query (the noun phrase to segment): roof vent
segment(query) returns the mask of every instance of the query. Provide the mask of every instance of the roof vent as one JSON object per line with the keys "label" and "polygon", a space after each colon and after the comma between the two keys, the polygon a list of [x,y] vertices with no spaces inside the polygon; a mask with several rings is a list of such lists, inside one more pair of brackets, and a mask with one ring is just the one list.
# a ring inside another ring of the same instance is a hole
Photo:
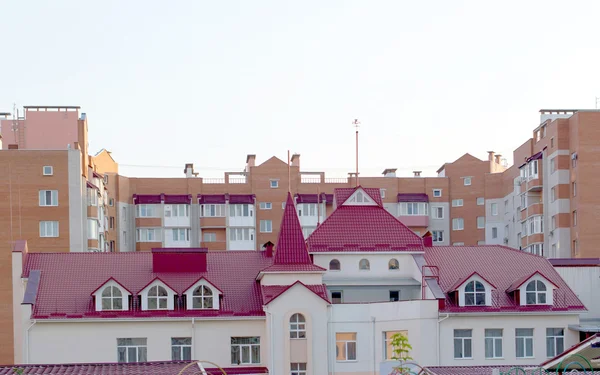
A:
{"label": "roof vent", "polygon": [[421,177],[421,175],[422,171],[413,171],[414,177]]}
{"label": "roof vent", "polygon": [[385,169],[382,174],[385,176],[383,177],[396,177],[396,170],[398,169],[394,169],[388,168],[389,169]]}

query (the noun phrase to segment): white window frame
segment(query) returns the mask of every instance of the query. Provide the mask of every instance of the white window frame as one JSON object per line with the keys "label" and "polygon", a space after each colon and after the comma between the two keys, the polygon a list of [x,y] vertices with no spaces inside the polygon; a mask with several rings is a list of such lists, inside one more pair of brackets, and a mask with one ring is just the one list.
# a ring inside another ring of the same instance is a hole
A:
{"label": "white window frame", "polygon": [[434,230],[432,231],[433,243],[437,243],[442,242],[444,241],[443,236],[444,238],[444,231],[442,230]]}
{"label": "white window frame", "polygon": [[[545,305],[549,304],[548,289],[552,290],[546,283],[538,279],[534,279],[527,282],[524,289],[525,291],[524,296],[526,305]],[[531,304],[529,301],[529,296],[533,296],[534,300]],[[533,290],[528,289],[530,285],[534,286]],[[543,285],[543,289],[539,288]]]}
{"label": "white window frame", "polygon": [[306,339],[306,320],[303,314],[295,313],[290,317],[289,322],[290,339]]}
{"label": "white window frame", "polygon": [[201,217],[225,217],[226,210],[225,208],[225,204],[202,204],[200,209],[200,213]]}
{"label": "white window frame", "polygon": [[[147,289],[146,296],[147,310],[169,310],[169,299],[172,298],[170,294],[168,289],[164,286],[159,284],[156,284]],[[155,301],[156,305],[155,307],[150,307],[151,301]],[[163,289],[166,293],[166,295],[160,295],[160,290]],[[156,290],[157,295],[155,296],[149,294],[154,290]],[[164,306],[160,306],[164,303]]]}
{"label": "white window frame", "polygon": [[477,229],[484,229],[485,227],[485,218],[484,216],[480,216],[476,218],[477,224]]}
{"label": "white window frame", "polygon": [[[515,354],[516,358],[534,358],[534,328],[515,328]],[[521,357],[519,354],[519,343],[520,341],[523,349],[523,354]],[[528,341],[531,345],[531,351],[532,352],[528,353],[527,347]],[[531,333],[525,334],[524,330],[531,330]]]}
{"label": "white window frame", "polygon": [[[353,362],[357,361],[357,332],[336,332],[336,362]],[[349,358],[349,352],[351,352],[348,347],[354,345],[354,354],[353,358]],[[338,335],[345,335],[347,334],[354,335],[353,338],[346,339],[342,337],[338,338]],[[342,349],[344,353],[339,353],[340,349]]]}
{"label": "white window frame", "polygon": [[[231,337],[231,345],[230,343],[232,364],[235,365],[260,364],[260,337]],[[234,340],[239,340],[242,339],[250,339],[250,341],[254,341],[256,342],[244,343],[234,343]],[[248,352],[248,358],[245,362],[243,353],[246,349]],[[258,358],[255,360],[253,357],[253,351],[258,352]],[[238,358],[234,363],[233,358],[235,354]],[[235,349],[238,351],[234,354]]]}
{"label": "white window frame", "polygon": [[550,160],[550,172],[552,175],[555,171],[556,173],[556,163],[555,161],[556,157],[555,157],[551,159]]}
{"label": "white window frame", "polygon": [[99,238],[99,223],[97,219],[89,218],[87,220],[87,238],[93,240],[98,240]]}
{"label": "white window frame", "polygon": [[[58,206],[58,190],[39,190],[39,206],[44,207],[53,207]],[[48,200],[49,197],[49,202]]]}
{"label": "white window frame", "polygon": [[[432,219],[444,219],[444,207],[442,206],[432,206],[431,210],[432,214]],[[441,217],[440,215],[437,215],[441,213]]]}
{"label": "white window frame", "polygon": [[384,199],[386,195],[386,189],[384,188],[380,188],[380,195],[382,199]]}
{"label": "white window frame", "polygon": [[279,188],[279,179],[270,179],[270,180],[269,184],[270,188]]}
{"label": "white window frame", "polygon": [[[117,338],[117,362],[122,363],[128,363],[147,362],[147,338]],[[124,343],[119,340],[139,340],[139,343]],[[124,349],[123,351],[124,357],[124,361],[120,361],[120,354],[119,356],[120,349]],[[134,352],[135,358],[130,358],[130,355]]]}
{"label": "white window frame", "polygon": [[216,233],[214,232],[204,232],[203,235],[203,242],[216,242]]}
{"label": "white window frame", "polygon": [[40,221],[39,224],[39,236],[43,238],[54,238],[59,237],[59,222],[57,221]]}
{"label": "white window frame", "polygon": [[383,331],[383,361],[396,361],[391,357],[395,356],[394,348],[392,344],[393,338],[394,335],[399,334],[406,336],[408,336],[408,331],[404,330],[405,331]]}
{"label": "white window frame", "polygon": [[496,203],[491,203],[490,206],[491,215],[494,216],[498,216],[498,204]]}
{"label": "white window frame", "polygon": [[230,204],[229,207],[229,217],[253,217],[253,205],[251,204]]}
{"label": "white window frame", "polygon": [[172,204],[168,205],[165,205],[165,217],[189,217],[189,205],[187,204]]}
{"label": "white window frame", "polygon": [[319,209],[318,208],[318,204],[316,203],[299,203],[301,204],[297,204],[297,212],[299,217],[317,217]]}
{"label": "white window frame", "polygon": [[[453,340],[454,345],[453,346],[453,359],[473,359],[473,351],[472,342],[473,338],[472,333],[472,329],[454,329]],[[461,355],[457,357],[456,349],[459,344],[461,351]],[[469,334],[469,336],[457,336],[458,332]],[[466,348],[469,348],[470,356],[465,356]]]}
{"label": "white window frame", "polygon": [[[124,310],[124,304],[123,292],[120,288],[115,285],[109,285],[104,287],[100,293],[98,297],[102,300],[100,301],[101,311],[120,311]],[[116,301],[122,306],[119,308],[114,306]],[[107,301],[110,307],[105,307],[104,302]],[[104,294],[108,291],[108,295]],[[114,292],[118,290],[118,294]]]}
{"label": "white window frame", "polygon": [[271,210],[272,208],[272,202],[260,202],[259,205],[260,210]]}
{"label": "white window frame", "polygon": [[254,229],[252,228],[229,228],[229,237],[230,241],[254,241]]}
{"label": "white window frame", "polygon": [[[136,242],[162,242],[161,232],[161,228],[137,228],[136,231]],[[153,234],[151,237],[149,234],[151,230]],[[154,238],[149,238],[152,237]]]}
{"label": "white window frame", "polygon": [[[485,335],[485,346],[484,351],[486,359],[503,359],[503,329],[485,329],[484,333]],[[491,348],[492,355],[488,357],[488,348],[492,347]],[[495,335],[499,330],[500,336]],[[499,353],[497,352],[499,347]]]}
{"label": "white window frame", "polygon": [[43,175],[46,176],[52,176],[53,174],[53,166],[43,166]]}
{"label": "white window frame", "polygon": [[463,177],[464,186],[471,186],[472,182],[472,177]]}
{"label": "white window frame", "polygon": [[428,216],[428,203],[424,202],[399,202],[399,216]]}
{"label": "white window frame", "polygon": [[272,233],[272,220],[260,220],[260,232],[263,233]]}
{"label": "white window frame", "polygon": [[175,242],[189,242],[190,240],[190,229],[188,228],[173,228],[171,229],[172,235],[172,240]]}
{"label": "white window frame", "polygon": [[491,235],[492,239],[497,239],[498,237],[498,227],[492,227],[491,230]]}
{"label": "white window frame", "polygon": [[292,375],[307,375],[307,364],[305,363],[290,363],[291,372],[289,373]]}
{"label": "white window frame", "polygon": [[452,230],[455,231],[464,230],[464,219],[462,218],[453,218],[452,221]]}
{"label": "white window frame", "polygon": [[215,305],[214,300],[215,296],[219,296],[207,285],[202,284],[195,287],[191,292],[191,304],[190,309],[196,310],[207,309],[214,309]]}
{"label": "white window frame", "polygon": [[[187,361],[191,360],[192,356],[192,337],[171,337],[171,356],[173,361]],[[185,354],[189,352],[189,356]],[[175,353],[177,349],[178,353]]]}
{"label": "white window frame", "polygon": [[462,199],[453,199],[452,202],[452,207],[463,207],[464,205],[464,200]]}
{"label": "white window frame", "polygon": [[485,205],[485,198],[483,197],[477,197],[476,199],[476,203],[478,206]]}
{"label": "white window frame", "polygon": [[136,206],[136,216],[139,218],[151,218],[158,217],[158,204],[139,204],[137,205]]}
{"label": "white window frame", "polygon": [[[564,328],[546,328],[546,355],[548,358],[552,358],[564,352],[565,348],[565,337]],[[562,331],[562,334],[557,334],[556,330],[557,331]],[[562,348],[559,347],[562,346]]]}
{"label": "white window frame", "polygon": [[433,189],[433,197],[439,198],[437,197],[442,197],[442,189]]}
{"label": "white window frame", "polygon": [[[464,292],[464,306],[487,306],[488,293],[487,289],[484,283],[478,280],[469,280],[465,285]],[[472,303],[467,303],[467,296],[472,296]],[[471,291],[467,291],[467,287],[471,286],[472,284],[473,290]],[[484,290],[478,290],[478,285],[480,285]],[[482,301],[484,303],[478,303]]]}

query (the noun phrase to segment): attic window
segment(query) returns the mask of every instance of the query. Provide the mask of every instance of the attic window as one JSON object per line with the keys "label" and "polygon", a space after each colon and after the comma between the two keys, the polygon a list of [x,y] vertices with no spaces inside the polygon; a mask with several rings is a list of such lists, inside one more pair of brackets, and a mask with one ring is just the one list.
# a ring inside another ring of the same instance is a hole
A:
{"label": "attic window", "polygon": [[101,297],[102,302],[101,306],[102,310],[123,310],[123,303],[122,292],[118,287],[114,286],[107,286],[103,291]]}
{"label": "attic window", "polygon": [[168,309],[168,294],[167,290],[163,287],[159,285],[155,285],[150,288],[148,292],[148,299],[147,297],[148,305],[148,310],[155,310]]}
{"label": "attic window", "polygon": [[394,258],[389,261],[388,266],[389,270],[398,270],[399,268],[399,263],[397,259]]}
{"label": "attic window", "polygon": [[546,300],[547,287],[542,281],[538,280],[533,280],[527,284],[526,291],[526,304],[529,305],[542,304],[546,304],[547,298]]}
{"label": "attic window", "polygon": [[341,269],[341,265],[338,259],[332,259],[329,264],[329,270],[338,271],[342,270]]}
{"label": "attic window", "polygon": [[211,289],[206,286],[202,285],[196,288],[193,292],[192,301],[192,307],[195,309],[213,309],[213,293]]}
{"label": "attic window", "polygon": [[368,259],[361,259],[359,263],[359,270],[370,270],[370,263]]}
{"label": "attic window", "polygon": [[485,287],[480,281],[474,280],[466,284],[464,295],[465,297],[465,306],[477,306],[486,305],[486,292]]}

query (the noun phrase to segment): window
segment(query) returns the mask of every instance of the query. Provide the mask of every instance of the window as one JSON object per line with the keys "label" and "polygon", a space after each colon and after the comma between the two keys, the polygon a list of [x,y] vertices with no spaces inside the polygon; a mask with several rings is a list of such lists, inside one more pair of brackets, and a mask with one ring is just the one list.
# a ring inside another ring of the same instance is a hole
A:
{"label": "window", "polygon": [[526,304],[529,305],[542,304],[546,304],[546,295],[547,287],[542,281],[538,280],[533,280],[527,284],[526,289]]}
{"label": "window", "polygon": [[156,228],[140,228],[136,230],[137,234],[137,242],[161,242],[160,230]]}
{"label": "window", "polygon": [[254,233],[253,229],[247,228],[231,228],[230,227],[229,232],[230,241],[253,241],[254,239]]}
{"label": "window", "polygon": [[452,206],[455,207],[462,207],[463,205],[463,199],[455,199],[453,200],[452,201]]}
{"label": "window", "polygon": [[471,179],[473,178],[469,177],[464,177],[464,186],[470,186],[471,184]]}
{"label": "window", "polygon": [[400,334],[404,336],[407,336],[407,331],[390,331],[386,332],[383,332],[384,340],[384,360],[391,361],[396,359],[392,358],[396,355],[394,351],[396,348],[392,345],[393,339],[395,335]]}
{"label": "window", "polygon": [[530,180],[533,179],[538,178],[538,160],[532,160],[534,161],[530,161],[527,166],[527,171],[528,177]]}
{"label": "window", "polygon": [[150,288],[148,292],[147,302],[148,302],[148,310],[153,310],[168,309],[168,294],[167,290],[163,287],[159,285],[155,285]]}
{"label": "window", "polygon": [[147,362],[147,338],[117,338],[117,345],[118,363]]}
{"label": "window", "polygon": [[395,259],[391,259],[388,263],[388,269],[391,270],[398,270],[399,268],[399,264],[398,260],[394,258]]}
{"label": "window", "polygon": [[279,186],[279,180],[270,180],[270,187],[273,188],[278,188]]}
{"label": "window", "polygon": [[491,215],[493,216],[497,216],[498,214],[498,204],[496,203],[491,203]]}
{"label": "window", "polygon": [[173,205],[166,205],[165,208],[165,217],[189,217],[189,205],[183,204],[175,204]]}
{"label": "window", "polygon": [[479,216],[481,217],[477,217],[477,227],[478,229],[485,228],[485,217]]}
{"label": "window", "polygon": [[59,235],[59,225],[58,221],[40,221],[39,227],[40,233],[40,237],[58,237]]}
{"label": "window", "polygon": [[560,354],[564,351],[564,329],[560,328],[546,328],[546,337],[547,357],[551,358],[556,356]]}
{"label": "window", "polygon": [[484,286],[480,281],[474,280],[467,283],[465,289],[464,295],[465,301],[465,306],[479,306],[486,305],[486,291]]}
{"label": "window", "polygon": [[303,216],[309,216],[316,217],[318,209],[317,204],[313,203],[303,203],[297,205],[298,216],[302,217]]}
{"label": "window", "polygon": [[543,227],[543,216],[539,215],[538,215],[530,217],[527,221],[528,231],[527,233],[530,235],[539,233],[543,233],[544,228]]}
{"label": "window", "polygon": [[88,224],[88,239],[98,239],[98,233],[99,227],[98,229],[99,224],[97,220],[95,219],[89,219],[87,220]]}
{"label": "window", "polygon": [[329,270],[339,271],[341,270],[341,266],[339,260],[335,259],[334,259],[330,261],[329,266]]}
{"label": "window", "polygon": [[302,314],[296,313],[291,316],[290,321],[290,339],[306,339],[306,325],[305,318]]}
{"label": "window", "polygon": [[526,252],[536,255],[541,256],[543,256],[543,243],[537,243],[531,245],[526,248]]}
{"label": "window", "polygon": [[53,175],[53,167],[51,166],[43,166],[43,175],[45,176],[49,176]]}
{"label": "window", "polygon": [[370,264],[369,260],[365,259],[361,259],[359,262],[359,270],[370,270]]}
{"label": "window", "polygon": [[400,291],[394,290],[396,291],[389,291],[389,301],[393,302],[395,301],[399,301],[400,299]]}
{"label": "window", "polygon": [[492,234],[492,239],[497,239],[498,235],[498,228],[496,227],[492,227],[492,231],[491,236]]}
{"label": "window", "polygon": [[259,206],[261,210],[271,210],[272,208],[272,203],[270,202],[260,202],[260,204]]}
{"label": "window", "polygon": [[421,202],[400,202],[400,216],[420,216],[428,214],[428,204]]}
{"label": "window", "polygon": [[114,206],[114,198],[109,198],[109,206]]}
{"label": "window", "polygon": [[260,337],[231,337],[231,362],[238,365],[245,364],[260,364]]}
{"label": "window", "polygon": [[515,330],[516,346],[516,358],[531,358],[534,356],[533,351],[533,328],[518,328]]}
{"label": "window", "polygon": [[88,206],[98,206],[98,193],[96,189],[88,188],[87,191],[87,198]]}
{"label": "window", "polygon": [[270,220],[260,220],[260,231],[263,233],[271,233],[272,231],[272,221]]}
{"label": "window", "polygon": [[291,371],[291,375],[306,375],[307,373],[307,368],[306,363],[291,363],[291,367],[290,365]]}
{"label": "window", "polygon": [[440,189],[433,189],[433,196],[436,197],[442,197],[442,190]]}
{"label": "window", "polygon": [[478,197],[476,201],[477,205],[484,205],[485,201],[486,200],[482,197]]}
{"label": "window", "polygon": [[577,165],[577,157],[578,159],[577,153],[572,153],[571,156],[572,164],[572,168],[575,168]]}
{"label": "window", "polygon": [[286,202],[282,202],[282,206],[281,204],[283,210],[284,208],[285,210]]}
{"label": "window", "polygon": [[114,229],[115,227],[115,218],[111,216],[110,218],[109,216],[109,227],[110,229]]}
{"label": "window", "polygon": [[464,246],[464,242],[455,242],[451,245],[456,246]]}
{"label": "window", "polygon": [[251,217],[253,216],[253,212],[252,205],[246,204],[230,204],[229,207],[229,216],[232,217]]}
{"label": "window", "polygon": [[185,228],[173,228],[172,231],[173,241],[178,242],[183,242],[191,240],[189,238],[190,230]]}
{"label": "window", "polygon": [[114,286],[108,286],[102,291],[101,298],[101,302],[102,310],[123,310],[122,297],[122,292],[118,287]]}
{"label": "window", "polygon": [[577,240],[573,240],[572,243],[572,253],[577,254],[579,253],[578,242]]}
{"label": "window", "polygon": [[39,206],[58,206],[58,191],[56,190],[40,190],[39,193]]}
{"label": "window", "polygon": [[212,232],[206,232],[204,233],[203,234],[203,241],[206,242],[216,242],[216,233]]}
{"label": "window", "polygon": [[557,201],[556,200],[556,187],[552,187],[551,190],[551,202]]}
{"label": "window", "polygon": [[572,213],[573,222],[573,226],[577,226],[577,212],[575,209]]}
{"label": "window", "polygon": [[192,338],[171,338],[171,343],[172,361],[181,361],[185,360],[187,361],[191,360],[191,350]]}
{"label": "window", "polygon": [[316,229],[316,227],[308,227],[304,226],[306,227],[302,227],[303,236],[305,239],[309,237]]}
{"label": "window", "polygon": [[201,217],[224,217],[225,215],[225,205],[223,204],[203,204],[205,205],[201,205]]}
{"label": "window", "polygon": [[137,212],[137,217],[157,217],[156,206],[157,205],[149,204],[141,204],[136,206]]}
{"label": "window", "polygon": [[554,146],[554,137],[551,137],[550,143],[550,147],[553,148]]}
{"label": "window", "polygon": [[443,231],[432,231],[433,242],[443,242]]}
{"label": "window", "polygon": [[432,207],[432,215],[433,219],[443,219],[444,217],[444,209],[442,206]]}
{"label": "window", "polygon": [[576,182],[573,182],[572,185],[572,193],[573,197],[577,196],[577,186]]}
{"label": "window", "polygon": [[472,358],[472,329],[454,329],[454,359],[468,359]]}
{"label": "window", "polygon": [[503,357],[502,348],[502,339],[503,329],[485,329],[485,358],[490,359],[498,359]]}
{"label": "window", "polygon": [[333,304],[341,304],[343,295],[342,291],[332,291],[331,294],[331,299]]}
{"label": "window", "polygon": [[464,230],[464,222],[463,218],[455,218],[453,219],[452,220],[452,226],[453,230],[457,231],[458,230]]}
{"label": "window", "polygon": [[336,333],[336,361],[352,361],[356,360],[357,346],[357,333]]}
{"label": "window", "polygon": [[383,200],[385,197],[386,189],[382,188],[380,188],[380,195]]}
{"label": "window", "polygon": [[556,215],[553,215],[551,219],[551,229],[553,230],[557,228],[557,222]]}
{"label": "window", "polygon": [[213,293],[211,289],[203,285],[201,285],[194,289],[192,296],[192,309],[213,309]]}
{"label": "window", "polygon": [[555,161],[556,157],[550,160],[550,169],[551,173],[554,173],[556,170],[556,163]]}

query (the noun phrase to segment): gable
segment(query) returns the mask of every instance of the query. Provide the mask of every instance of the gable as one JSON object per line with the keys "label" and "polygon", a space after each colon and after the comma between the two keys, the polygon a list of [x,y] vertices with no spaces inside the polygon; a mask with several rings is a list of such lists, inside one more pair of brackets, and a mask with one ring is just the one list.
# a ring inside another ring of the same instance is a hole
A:
{"label": "gable", "polygon": [[288,286],[281,285],[263,286],[261,289],[263,296],[263,304],[267,305],[283,296],[291,296],[293,300],[297,301],[300,299],[306,300],[306,298],[314,297],[321,302],[325,302],[326,304],[330,304],[326,287],[322,284],[305,284],[300,281],[298,281]]}
{"label": "gable", "polygon": [[287,168],[288,164],[275,156],[272,156],[272,157],[268,159],[262,163],[257,166],[258,168],[263,167],[283,167]]}
{"label": "gable", "polygon": [[192,293],[194,289],[201,285],[206,286],[213,290],[215,292],[222,295],[223,293],[221,289],[217,287],[204,277],[201,277],[182,293],[188,295]]}
{"label": "gable", "polygon": [[342,206],[379,206],[370,195],[366,193],[363,189],[359,187],[354,192],[345,202],[343,202]]}

